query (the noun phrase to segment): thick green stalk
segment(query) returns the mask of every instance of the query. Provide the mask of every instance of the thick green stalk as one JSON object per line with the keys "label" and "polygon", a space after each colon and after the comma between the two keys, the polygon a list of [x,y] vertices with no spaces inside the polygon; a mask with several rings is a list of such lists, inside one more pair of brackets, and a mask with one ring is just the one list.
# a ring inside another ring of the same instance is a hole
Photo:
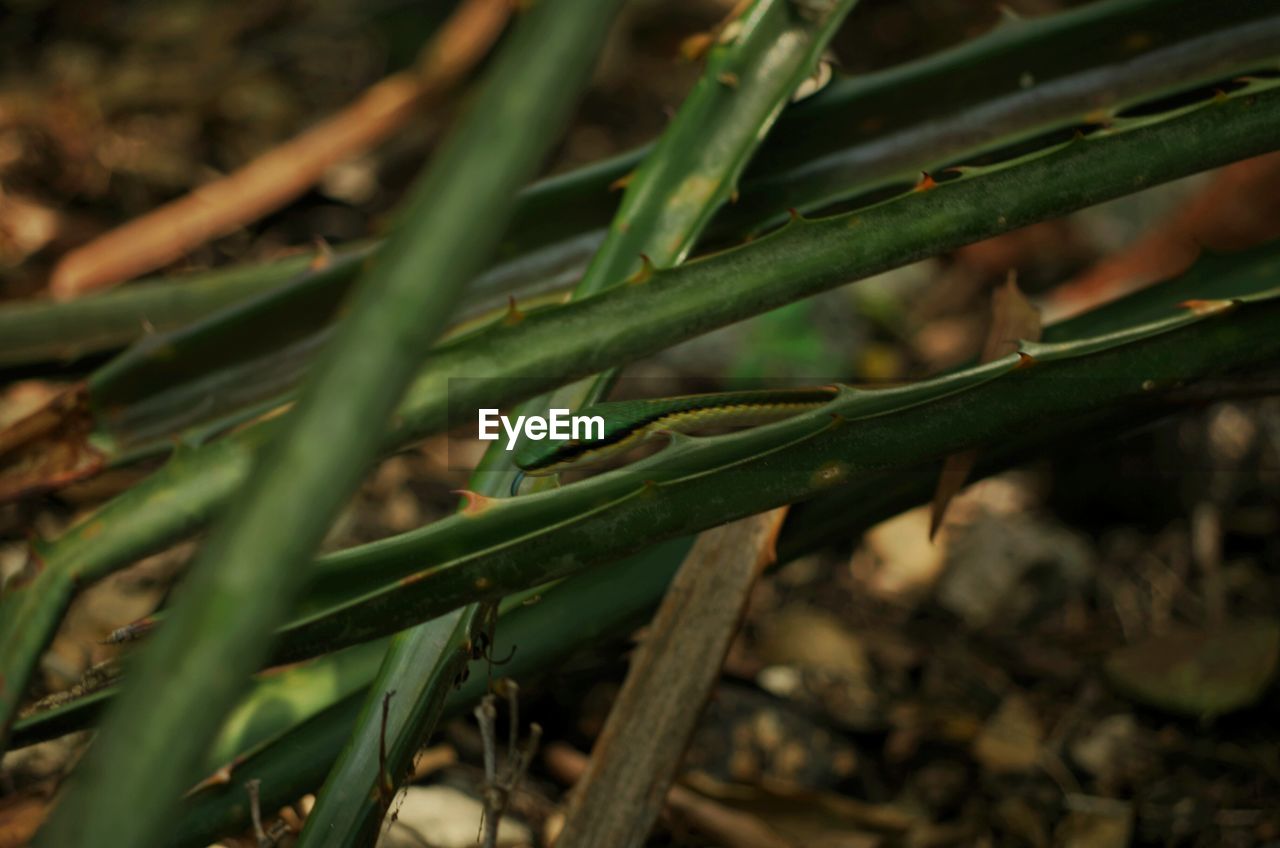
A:
{"label": "thick green stalk", "polygon": [[[926,501],[936,480],[936,463],[926,463],[909,472],[897,474],[873,473],[816,498],[833,518],[840,514],[839,536],[846,539],[907,506]],[[271,798],[268,805],[284,804],[307,790],[306,771],[315,769],[315,759],[331,757],[343,742],[350,719],[339,717],[355,713],[355,704],[343,704],[335,709],[331,726],[299,728],[297,741],[266,751],[236,776],[246,778],[269,771],[276,777],[278,794]],[[598,579],[598,592],[585,595],[550,621],[576,623],[583,617],[594,616],[601,604],[629,601],[644,611],[656,604],[675,563],[679,563],[682,551],[664,551],[653,565],[663,564],[663,580],[640,590],[625,581],[635,570],[636,557],[608,568],[589,569],[565,581],[566,586],[583,579]],[[1273,245],[1268,252],[1203,264],[1184,280],[1181,293],[1171,286],[1166,304],[1194,295],[1216,297],[1228,294],[1233,288],[1218,283],[1241,283],[1242,277],[1254,277],[1259,283],[1243,282],[1244,290],[1262,289],[1264,278],[1272,286],[1280,284],[1280,247]],[[1024,457],[1073,440],[1090,443],[1114,431],[1114,425],[1133,413],[1133,408],[1085,411],[1070,421],[1073,426],[1027,427],[992,448],[1006,462],[1009,448],[1017,448]],[[226,787],[219,796],[193,798],[193,824],[212,814],[239,816],[222,820],[224,832],[244,825],[244,802],[237,803],[235,787]],[[1154,312],[1144,319],[1140,301],[1124,304],[1133,309],[1127,317],[1122,309],[1105,309],[1093,331],[1106,332],[1127,320],[1141,321],[1156,317]],[[529,646],[504,621],[499,631],[499,652],[505,656],[509,648],[505,641],[517,647],[516,665]],[[1100,412],[1105,418],[1101,432],[1093,423],[1083,432],[1078,426]],[[201,830],[186,845],[215,836],[215,831]],[[1059,325],[1055,340],[1062,339],[1077,321]],[[527,673],[523,667],[503,670],[519,677]],[[654,570],[646,566],[639,573],[652,575]],[[666,541],[650,553],[672,544]],[[583,637],[581,644],[590,644],[590,637]],[[625,623],[613,632],[625,632]],[[545,600],[556,597],[554,589]],[[1094,318],[1083,315],[1081,322]],[[1081,441],[1081,433],[1091,434]]]}
{"label": "thick green stalk", "polygon": [[381,444],[385,423],[418,364],[445,325],[464,284],[478,271],[499,240],[512,193],[530,178],[563,125],[618,4],[598,0],[548,0],[533,7],[518,24],[460,122],[411,193],[398,225],[356,293],[353,305],[314,370],[295,407],[259,457],[240,497],[205,546],[175,601],[171,623],[141,651],[133,674],[37,845],[109,844],[122,847],[151,845],[164,833],[174,801],[193,777],[211,737],[269,646],[269,636],[306,579],[306,561]]}
{"label": "thick green stalk", "polygon": [[[916,61],[845,81],[844,85],[860,89],[846,108],[825,112],[826,92],[788,111],[781,126],[788,144],[765,145],[745,178],[743,195],[721,218],[751,221],[792,206],[802,211],[850,208],[927,172],[983,156],[1007,157],[1014,151],[1068,136],[1080,125],[1103,120],[1146,101],[1209,84],[1272,62],[1280,2],[1270,0],[1266,8],[1143,0],[1138,3],[1095,2],[1047,17],[1006,21],[982,37]],[[844,141],[838,148],[828,145],[828,137]],[[987,152],[1002,147],[1005,155]]]}
{"label": "thick green stalk", "polygon": [[490,605],[469,604],[418,626],[393,638],[349,737],[319,793],[315,807],[309,815],[298,844],[302,846],[372,845],[376,840],[383,818],[404,776],[411,770],[413,759],[443,711],[445,698],[468,662],[473,632],[480,628],[481,608],[492,609]]}
{"label": "thick green stalk", "polygon": [[[324,771],[320,764],[335,756],[346,740],[353,717],[359,708],[358,698],[343,703],[317,721],[290,733],[286,739],[239,767],[232,784],[196,796],[191,802],[191,815],[180,825],[178,845],[202,845],[218,834],[243,829],[248,816],[239,782],[260,775],[273,794],[263,800],[267,808],[288,803],[318,783]],[[584,595],[548,619],[548,624],[577,626],[585,619],[594,619],[602,606],[620,603],[635,604],[636,613],[614,625],[613,632],[622,633],[656,604],[684,550],[663,550],[676,542],[665,542],[629,560],[607,567],[589,568],[565,581],[566,586],[583,579],[598,581],[597,591]],[[863,529],[907,507],[927,500],[937,478],[935,461],[898,474],[871,474],[814,499],[825,506],[834,526],[824,528],[828,536],[837,531],[841,539],[855,538]],[[1040,426],[1029,428],[991,449],[1007,462],[1008,448],[1020,448],[1020,456],[1034,455],[1070,439],[1091,443],[1115,431],[1114,426],[1120,419],[1115,408],[1095,411],[1107,414],[1102,430],[1092,425],[1081,431],[1078,426],[1091,416],[1087,414],[1052,432]],[[497,653],[505,657],[513,646],[517,648],[512,665],[502,671],[523,680],[533,665],[528,652],[533,646],[504,619],[499,626]],[[626,581],[635,572],[647,576],[662,575],[651,586],[638,588]],[[1269,272],[1273,282],[1280,283],[1280,258],[1273,254]],[[480,694],[470,686],[481,674],[475,672],[463,691]],[[584,634],[577,646],[592,644],[591,636]],[[654,554],[653,562],[636,564],[643,556]],[[557,595],[553,589],[542,603],[551,602]],[[536,639],[551,635],[538,628]],[[779,553],[789,553],[785,541]],[[209,818],[219,823],[211,828]]]}
{"label": "thick green stalk", "polygon": [[[650,158],[640,159],[614,224],[575,290],[580,297],[625,278],[643,253],[661,268],[682,259],[709,223],[713,242],[739,238],[778,220],[784,209],[812,210],[913,181],[922,172],[1070,131],[1106,110],[1119,112],[1147,99],[1248,70],[1261,58],[1273,56],[1280,20],[1251,20],[1244,27],[1201,6],[1171,21],[1169,8],[1156,21],[1142,4],[1102,4],[1078,12],[1010,25],[952,51],[881,73],[833,83],[828,91],[783,115],[776,132],[762,147],[762,165],[748,169],[738,201],[726,207],[723,189],[712,194],[701,212],[693,205],[667,206],[664,197],[689,193],[680,176],[696,187],[736,182],[746,152],[756,145],[741,143],[750,120],[769,118],[768,105],[795,77],[786,73],[811,62],[801,43],[793,60],[758,80],[740,72],[768,49],[780,49],[801,27],[781,26],[756,31],[756,36],[779,35],[773,42],[740,34],[731,52],[715,49],[702,87],[690,96]],[[613,208],[604,178],[616,175],[623,158],[588,171],[540,183],[521,195],[510,240],[512,260],[477,279],[478,306],[490,306],[517,282],[527,283],[514,292],[522,298],[557,280],[572,279],[599,239],[588,234],[605,223],[586,214],[603,215]],[[1129,55],[1096,36],[1105,24],[1110,39],[1121,32],[1148,51]],[[113,393],[91,384],[91,396],[115,404]],[[916,98],[942,104],[936,111],[915,108]],[[648,222],[670,238],[645,238]],[[179,396],[156,407],[190,408]],[[548,231],[545,219],[579,226]],[[714,178],[706,166],[715,160],[724,174]],[[1028,89],[1017,84],[1026,74],[1037,81]],[[172,381],[156,381],[167,399]],[[129,432],[116,426],[107,431],[128,439]],[[736,90],[719,80],[738,78]],[[1206,15],[1199,29],[1189,18]],[[1058,43],[1072,38],[1070,50]],[[1078,49],[1082,42],[1099,49]],[[269,319],[278,327],[284,316]]]}
{"label": "thick green stalk", "polygon": [[[833,287],[980,239],[1279,147],[1280,95],[1272,82],[1255,82],[1246,88],[1168,114],[1117,122],[1113,127],[1031,157],[973,171],[928,191],[914,192],[847,215],[796,224],[737,249],[652,274],[645,284],[619,287],[566,306],[530,313],[517,325],[492,328],[441,347],[430,360],[401,405],[387,448],[444,428],[452,411],[503,405],[641,357],[700,334]],[[213,514],[241,478],[264,428],[257,426],[184,455],[185,469],[163,470],[44,550],[44,571],[31,583],[6,593],[0,603],[0,671],[9,687],[0,692],[0,718],[11,718],[31,669],[70,597],[71,587],[88,583],[180,537]],[[450,393],[450,377],[482,378],[456,381]],[[125,530],[117,530],[116,520],[126,516]]]}
{"label": "thick green stalk", "polygon": [[[1199,61],[1187,65],[1188,51],[1167,50],[1243,24],[1251,26],[1280,10],[1277,0],[1213,4],[1197,0],[1106,0],[1047,17],[1014,22],[959,47],[891,69],[833,83],[827,91],[785,114],[776,133],[745,177],[740,204],[726,209],[713,230],[718,238],[737,234],[743,223],[759,227],[759,212],[771,217],[787,207],[815,208],[811,188],[851,186],[849,179],[886,181],[910,176],[921,157],[963,152],[952,147],[959,139],[999,138],[1032,113],[1051,114],[1062,97],[1076,101],[1066,112],[1081,112],[1111,104],[1095,92],[1109,89],[1119,101],[1152,90],[1157,78],[1167,85],[1190,81],[1202,71],[1221,76],[1231,68],[1220,63],[1216,73]],[[140,336],[145,324],[161,329],[182,324],[214,307],[282,283],[306,263],[285,259],[289,265],[270,264],[155,281],[64,304],[34,303],[0,307],[0,365],[65,359],[116,348]],[[618,204],[606,187],[641,161],[644,149],[539,184],[522,193],[516,217],[498,252],[503,263],[529,254],[539,279],[549,267],[581,267],[593,252]],[[1245,29],[1231,36],[1230,54],[1249,61],[1251,46]],[[1082,79],[1062,86],[1062,80],[1080,72],[1109,75],[1108,86],[1096,88]],[[900,167],[885,167],[884,153],[901,154]],[[1140,60],[1148,53],[1162,55],[1154,68]],[[997,108],[972,109],[998,99],[1005,103]],[[964,127],[938,118],[959,115]],[[529,279],[524,270],[511,269],[515,278]],[[221,277],[229,286],[217,294]],[[241,276],[242,288],[231,282]]]}
{"label": "thick green stalk", "polygon": [[46,301],[25,301],[0,305],[0,366],[47,362],[71,362],[89,354],[118,349],[152,331],[165,331],[190,322],[223,307],[282,285],[314,260],[309,253],[261,264],[146,280],[103,294],[61,303]]}
{"label": "thick green stalk", "polygon": [[[349,281],[359,274],[374,252],[367,247],[320,259],[298,273],[292,282],[216,312],[221,320],[203,320],[163,335],[147,336],[92,374],[87,382],[90,402],[99,425],[95,445],[113,457],[123,457],[152,443],[168,441],[175,434],[189,432],[223,414],[279,400],[300,378],[314,355],[332,336],[331,322],[342,308]],[[202,375],[209,365],[208,379],[192,379],[192,375]],[[326,326],[328,331],[314,332],[316,326]]]}
{"label": "thick green stalk", "polygon": [[[257,674],[248,691],[225,721],[216,740],[211,746],[202,770],[210,774],[243,753],[268,742],[290,727],[327,708],[348,695],[367,688],[386,649],[388,640],[374,640],[283,669],[273,668]],[[94,724],[104,708],[118,693],[118,685],[111,686],[26,716],[15,723],[13,739],[15,749],[88,728]]]}
{"label": "thick green stalk", "polygon": [[308,816],[298,846],[372,845],[402,779],[412,770],[413,759],[436,726],[451,689],[476,650],[493,632],[497,600],[465,605],[442,616],[420,624],[391,638],[352,730],[318,794],[316,805]]}
{"label": "thick green stalk", "polygon": [[632,175],[605,241],[593,258],[576,292],[585,297],[624,279],[640,266],[642,254],[659,268],[677,264],[685,258],[716,211],[737,191],[742,171],[798,86],[813,70],[833,33],[857,0],[832,0],[821,11],[803,15],[793,0],[756,0],[725,30],[733,35],[722,39],[710,50],[705,71],[682,104],[674,120]]}

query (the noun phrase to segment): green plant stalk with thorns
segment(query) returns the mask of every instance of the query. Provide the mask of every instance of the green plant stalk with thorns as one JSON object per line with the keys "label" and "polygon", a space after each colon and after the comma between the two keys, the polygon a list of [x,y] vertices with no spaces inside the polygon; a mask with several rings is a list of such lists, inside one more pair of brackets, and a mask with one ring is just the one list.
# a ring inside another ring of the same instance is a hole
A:
{"label": "green plant stalk with thorns", "polygon": [[[1261,78],[1230,93],[1159,114],[1118,121],[1110,128],[1008,162],[968,170],[956,179],[841,216],[795,224],[746,246],[651,274],[642,285],[623,286],[562,307],[529,313],[516,325],[491,328],[440,347],[405,396],[384,444],[389,448],[444,428],[451,407],[497,406],[662,349],[677,342],[826,289],[969,242],[1211,167],[1274,149],[1279,98],[1273,82]],[[76,586],[101,577],[185,535],[205,523],[245,475],[256,447],[278,423],[268,422],[174,457],[169,465],[49,546],[37,546],[45,567],[30,583],[10,590],[0,602],[0,667],[11,687],[0,694],[0,709],[11,718],[24,681]],[[449,377],[458,373],[492,379],[468,381],[466,391],[449,396]]]}

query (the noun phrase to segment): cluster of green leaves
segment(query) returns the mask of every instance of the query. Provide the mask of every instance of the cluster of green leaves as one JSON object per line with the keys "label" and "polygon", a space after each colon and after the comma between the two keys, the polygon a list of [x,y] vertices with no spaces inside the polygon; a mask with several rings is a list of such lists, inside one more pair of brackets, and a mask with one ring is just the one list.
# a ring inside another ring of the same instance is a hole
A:
{"label": "cluster of green leaves", "polygon": [[[948,52],[873,76],[839,81],[814,99],[782,111],[792,91],[810,71],[853,0],[813,8],[787,0],[755,0],[719,37],[701,81],[655,146],[527,189],[510,202],[557,134],[616,4],[589,0],[549,0],[524,14],[450,138],[411,193],[387,243],[353,247],[309,268],[307,258],[185,281],[144,284],[87,302],[0,312],[0,325],[58,327],[58,345],[0,334],[0,362],[36,368],[43,359],[109,350],[130,341],[140,315],[173,330],[144,340],[88,377],[92,444],[115,464],[182,442],[160,471],[57,539],[35,546],[42,570],[0,598],[0,723],[11,726],[28,676],[76,590],[218,519],[210,540],[121,686],[18,721],[14,739],[23,744],[86,725],[111,701],[100,736],[42,837],[43,844],[203,844],[248,819],[243,780],[259,778],[267,810],[325,783],[303,842],[365,845],[376,833],[391,792],[438,718],[479,695],[485,674],[453,686],[495,619],[499,645],[519,644],[511,674],[531,674],[599,636],[621,632],[653,605],[696,531],[763,510],[804,500],[782,539],[784,555],[854,531],[928,495],[928,468],[952,451],[980,446],[993,467],[1055,445],[1064,437],[1158,414],[1164,388],[1276,358],[1280,255],[1275,247],[1203,262],[1180,279],[1062,325],[1016,355],[893,390],[845,391],[822,410],[731,436],[677,441],[650,459],[555,490],[501,499],[512,473],[501,454],[485,458],[468,509],[419,530],[309,562],[334,513],[376,456],[446,427],[458,410],[526,401],[554,389],[570,405],[601,395],[608,380],[573,384],[711,330],[928,255],[1280,146],[1280,2],[1213,8],[1188,0],[1112,0],[1038,22],[1017,22]],[[449,321],[489,305],[494,294],[541,292],[586,267],[571,300],[437,340]],[[281,680],[248,676],[263,665],[306,659],[289,677],[290,709],[280,711]],[[292,399],[292,411],[218,438],[228,424]],[[230,761],[234,779],[179,798],[183,790]],[[770,231],[744,245],[685,262],[691,251]],[[634,170],[620,205],[605,187]],[[231,355],[228,337],[256,339]]]}

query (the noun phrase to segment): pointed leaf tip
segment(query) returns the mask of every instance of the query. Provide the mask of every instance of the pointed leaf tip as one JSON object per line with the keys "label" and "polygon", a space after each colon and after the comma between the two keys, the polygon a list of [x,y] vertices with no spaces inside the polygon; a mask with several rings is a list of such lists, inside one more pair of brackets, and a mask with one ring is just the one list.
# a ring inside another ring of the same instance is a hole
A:
{"label": "pointed leaf tip", "polygon": [[929,541],[934,541],[944,521],[951,501],[965,486],[978,457],[977,450],[968,450],[949,455],[945,459],[934,494],[930,509],[930,522],[928,536]]}
{"label": "pointed leaf tip", "polygon": [[204,790],[218,786],[222,786],[230,783],[233,771],[242,761],[242,757],[238,757],[232,762],[222,766],[194,785],[185,793],[184,797],[191,797]]}

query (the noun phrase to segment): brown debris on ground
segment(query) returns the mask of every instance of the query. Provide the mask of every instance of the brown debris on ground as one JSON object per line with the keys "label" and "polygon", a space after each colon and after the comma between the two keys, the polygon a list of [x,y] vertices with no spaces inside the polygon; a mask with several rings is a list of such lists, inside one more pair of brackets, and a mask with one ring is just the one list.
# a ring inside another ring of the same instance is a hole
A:
{"label": "brown debris on ground", "polygon": [[6,426],[0,426],[0,503],[19,500],[41,492],[53,490],[94,474],[103,467],[103,456],[88,440],[93,427],[86,386],[80,384],[57,395],[46,405]]}

